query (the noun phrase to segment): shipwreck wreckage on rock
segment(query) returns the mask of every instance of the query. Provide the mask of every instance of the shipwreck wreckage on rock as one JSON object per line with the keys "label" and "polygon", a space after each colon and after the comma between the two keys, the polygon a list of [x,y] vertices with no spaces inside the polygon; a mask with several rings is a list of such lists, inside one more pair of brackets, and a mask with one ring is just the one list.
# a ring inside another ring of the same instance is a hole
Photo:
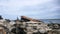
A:
{"label": "shipwreck wreckage on rock", "polygon": [[44,33],[49,32],[47,31],[51,30],[47,25],[49,24],[46,24],[43,22],[39,20],[30,18],[25,16],[21,16],[21,20],[20,21],[17,17],[17,20],[10,21],[8,20],[2,19],[0,15],[1,20],[0,18],[0,33],[3,34],[33,34]]}

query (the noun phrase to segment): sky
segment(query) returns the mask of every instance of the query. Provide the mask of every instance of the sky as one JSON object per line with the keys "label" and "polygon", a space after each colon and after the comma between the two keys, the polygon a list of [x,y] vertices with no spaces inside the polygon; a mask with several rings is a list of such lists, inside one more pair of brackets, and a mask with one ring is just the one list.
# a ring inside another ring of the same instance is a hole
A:
{"label": "sky", "polygon": [[60,19],[60,0],[0,0],[0,16],[1,14],[3,18],[10,19],[16,19],[17,17],[20,18],[20,16],[26,16],[36,19]]}

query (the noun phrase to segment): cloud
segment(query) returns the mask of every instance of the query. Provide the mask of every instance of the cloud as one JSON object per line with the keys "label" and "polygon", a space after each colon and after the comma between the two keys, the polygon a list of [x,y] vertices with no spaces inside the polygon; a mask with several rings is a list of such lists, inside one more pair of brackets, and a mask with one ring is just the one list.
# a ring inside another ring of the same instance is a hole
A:
{"label": "cloud", "polygon": [[0,14],[4,16],[8,16],[6,15],[10,16],[14,16],[9,18],[12,18],[16,16],[19,16],[24,15],[29,16],[33,18],[33,17],[36,18],[41,18],[46,19],[47,17],[50,18],[57,18],[59,17],[56,17],[60,15],[58,14],[60,10],[59,11],[60,6],[57,4],[57,0],[0,0]]}
{"label": "cloud", "polygon": [[11,6],[16,7],[25,6],[29,6],[39,4],[44,3],[52,0],[22,0],[24,1],[20,0],[12,0],[6,1],[8,0],[4,1],[6,0],[1,0],[0,5],[10,6],[11,8]]}

